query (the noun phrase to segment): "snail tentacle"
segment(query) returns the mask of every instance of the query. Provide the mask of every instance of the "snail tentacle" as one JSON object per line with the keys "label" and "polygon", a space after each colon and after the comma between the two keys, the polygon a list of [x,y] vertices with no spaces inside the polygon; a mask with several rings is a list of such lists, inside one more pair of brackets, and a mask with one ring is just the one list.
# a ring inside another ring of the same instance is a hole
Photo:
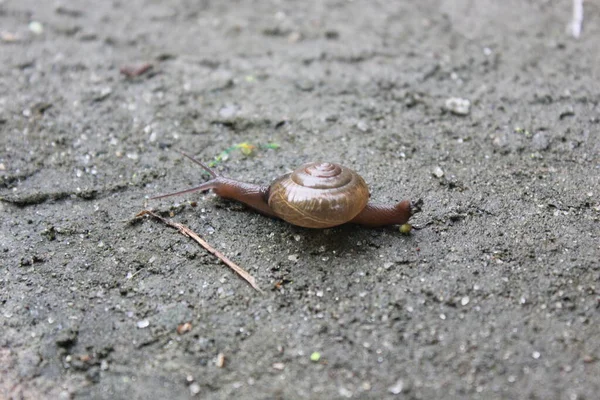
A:
{"label": "snail tentacle", "polygon": [[151,200],[200,191],[206,191],[212,189],[219,196],[223,198],[239,201],[268,216],[277,217],[270,208],[267,202],[268,191],[268,187],[242,182],[221,176],[205,164],[182,151],[177,151],[209,173],[212,179],[203,183],[197,187],[163,195],[152,197]]}
{"label": "snail tentacle", "polygon": [[178,152],[190,160],[198,165],[208,173],[210,174],[212,178],[217,178],[215,177],[220,176],[214,170],[205,164],[189,155],[183,151],[177,150]]}
{"label": "snail tentacle", "polygon": [[152,200],[164,198],[178,195],[190,193],[198,191],[206,191],[215,188],[218,184],[217,179],[213,179],[202,184],[196,187],[188,189],[181,191],[170,193],[162,195],[151,197],[150,200]]}

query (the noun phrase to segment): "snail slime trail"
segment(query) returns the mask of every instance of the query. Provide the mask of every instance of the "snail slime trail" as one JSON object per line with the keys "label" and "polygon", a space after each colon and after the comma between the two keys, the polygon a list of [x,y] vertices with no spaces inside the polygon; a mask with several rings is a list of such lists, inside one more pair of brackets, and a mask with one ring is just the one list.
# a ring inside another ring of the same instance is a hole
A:
{"label": "snail slime trail", "polygon": [[371,202],[368,186],[362,177],[351,169],[338,164],[326,162],[316,162],[305,164],[295,170],[276,179],[268,186],[246,183],[218,175],[213,169],[183,152],[179,152],[198,165],[211,175],[211,179],[196,187],[150,198],[157,199],[199,191],[213,190],[220,197],[241,202],[263,214],[281,219],[291,224],[308,228],[327,228],[347,223],[353,223],[371,227],[377,227],[389,225],[401,225],[407,223],[411,216],[420,211],[422,200],[413,201],[405,200],[393,205],[384,205]]}

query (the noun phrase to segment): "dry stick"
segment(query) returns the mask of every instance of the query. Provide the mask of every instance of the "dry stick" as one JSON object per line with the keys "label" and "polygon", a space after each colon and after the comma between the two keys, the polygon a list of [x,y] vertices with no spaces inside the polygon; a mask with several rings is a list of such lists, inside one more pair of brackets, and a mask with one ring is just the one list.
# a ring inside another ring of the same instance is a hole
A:
{"label": "dry stick", "polygon": [[197,242],[209,252],[217,257],[244,279],[256,290],[261,293],[264,293],[257,285],[254,277],[236,264],[201,238],[194,232],[185,226],[181,224],[168,220],[149,210],[143,210],[135,216],[138,217],[149,215],[158,219],[167,225],[176,229],[185,236],[189,237]]}

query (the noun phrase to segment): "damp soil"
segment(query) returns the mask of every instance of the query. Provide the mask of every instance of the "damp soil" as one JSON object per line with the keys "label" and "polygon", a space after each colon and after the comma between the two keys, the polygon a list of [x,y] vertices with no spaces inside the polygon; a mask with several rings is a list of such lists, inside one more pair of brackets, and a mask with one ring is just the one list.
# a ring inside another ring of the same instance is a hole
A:
{"label": "damp soil", "polygon": [[[585,2],[585,26],[579,40],[566,34],[572,8],[570,0],[503,1],[239,1],[141,0],[100,2],[0,0],[0,399],[106,399],[197,398],[210,399],[464,398],[595,399],[600,388],[600,10],[597,2]],[[174,150],[184,150],[204,161],[215,161],[219,174],[261,185],[307,161],[337,161],[360,172],[370,186],[373,202],[423,199],[423,210],[410,221],[420,228],[407,237],[394,228],[370,229],[350,225],[323,230],[303,229],[253,212],[243,206],[202,192],[148,202],[147,197],[192,187],[208,177]],[[254,276],[263,293],[259,293],[194,242],[155,219],[134,217],[147,207],[189,227]]]}

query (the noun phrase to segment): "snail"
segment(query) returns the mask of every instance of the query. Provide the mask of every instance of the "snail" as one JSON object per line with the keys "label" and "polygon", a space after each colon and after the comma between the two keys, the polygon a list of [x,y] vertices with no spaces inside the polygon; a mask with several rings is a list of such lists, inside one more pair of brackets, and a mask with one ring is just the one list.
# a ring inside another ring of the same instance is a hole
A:
{"label": "snail", "polygon": [[325,162],[314,162],[303,165],[294,171],[275,179],[270,186],[264,186],[242,182],[218,175],[214,170],[185,153],[180,153],[204,169],[212,178],[197,187],[150,198],[156,199],[198,191],[206,191],[211,189],[220,197],[239,201],[265,215],[282,219],[294,225],[310,228],[327,228],[347,223],[351,223],[374,227],[406,223],[413,214],[420,211],[422,200],[412,201],[405,200],[394,205],[380,205],[369,202],[370,194],[364,179],[351,169],[337,164]]}

